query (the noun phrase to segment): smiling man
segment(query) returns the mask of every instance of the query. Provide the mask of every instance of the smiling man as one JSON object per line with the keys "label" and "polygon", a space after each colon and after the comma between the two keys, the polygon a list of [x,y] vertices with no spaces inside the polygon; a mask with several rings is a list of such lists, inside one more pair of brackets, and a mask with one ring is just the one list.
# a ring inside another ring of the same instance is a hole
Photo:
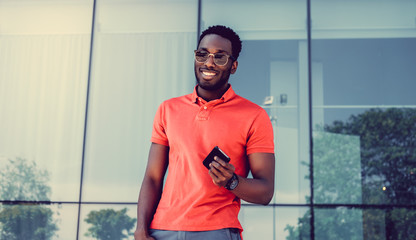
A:
{"label": "smiling man", "polygon": [[[271,201],[274,190],[274,175],[275,163],[272,125],[266,111],[259,106],[237,95],[229,83],[230,75],[236,72],[242,44],[238,35],[230,28],[223,26],[212,26],[203,32],[199,39],[198,48],[195,52],[195,75],[197,83],[193,93],[165,101],[159,107],[154,120],[149,158],[138,201],[138,220],[135,235],[135,240],[148,239],[166,240],[183,239],[217,239],[240,239],[243,230],[238,218],[242,199],[249,202],[266,205]],[[220,149],[210,164],[204,165],[203,161],[216,145]],[[247,178],[250,170],[253,178]],[[163,179],[168,171],[165,184]]]}

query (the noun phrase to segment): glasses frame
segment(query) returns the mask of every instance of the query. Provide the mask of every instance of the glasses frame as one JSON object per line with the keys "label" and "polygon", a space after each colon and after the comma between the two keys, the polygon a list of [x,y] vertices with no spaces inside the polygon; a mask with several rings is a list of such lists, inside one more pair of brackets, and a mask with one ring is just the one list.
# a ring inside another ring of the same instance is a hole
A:
{"label": "glasses frame", "polygon": [[[235,58],[233,56],[223,52],[217,53],[209,53],[208,51],[202,50],[194,50],[194,57],[196,62],[201,63],[205,63],[210,57],[211,56],[213,57],[213,61],[216,65],[220,66],[224,66],[227,65],[229,59],[231,58],[232,61],[235,61]],[[208,53],[208,56],[206,60],[202,62],[197,60],[196,53],[201,51],[204,51]],[[222,54],[226,56],[227,57],[227,61],[223,64],[217,64],[215,58],[216,60],[215,55],[217,54]]]}

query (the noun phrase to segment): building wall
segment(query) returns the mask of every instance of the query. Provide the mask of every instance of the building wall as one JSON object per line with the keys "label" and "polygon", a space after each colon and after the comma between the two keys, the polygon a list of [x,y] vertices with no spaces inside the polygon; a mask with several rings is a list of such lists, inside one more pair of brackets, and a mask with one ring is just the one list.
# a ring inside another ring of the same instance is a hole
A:
{"label": "building wall", "polygon": [[[199,33],[210,25],[220,24],[230,26],[241,35],[243,45],[237,72],[229,80],[238,94],[264,107],[270,115],[274,128],[276,148],[276,173],[275,194],[270,206],[259,206],[243,202],[240,218],[244,228],[243,239],[416,239],[416,176],[416,99],[413,94],[416,86],[416,2],[411,0],[351,1],[317,0],[202,1],[182,0],[169,1],[93,0],[60,1],[0,0],[0,202],[0,239],[28,232],[26,225],[45,229],[53,235],[49,239],[94,239],[89,230],[91,213],[109,210],[122,212],[131,219],[136,218],[136,203],[147,160],[153,117],[158,106],[163,100],[191,92],[195,84],[193,69],[193,54]],[[14,232],[6,229],[19,216],[6,214],[13,206],[16,211],[40,210],[40,217],[49,214],[50,224],[43,224],[33,220],[17,223]]]}

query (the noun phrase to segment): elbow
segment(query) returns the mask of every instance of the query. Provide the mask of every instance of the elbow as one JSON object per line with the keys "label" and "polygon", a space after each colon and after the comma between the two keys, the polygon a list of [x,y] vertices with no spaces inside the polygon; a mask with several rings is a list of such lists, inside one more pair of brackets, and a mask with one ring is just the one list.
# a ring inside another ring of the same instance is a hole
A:
{"label": "elbow", "polygon": [[263,196],[263,199],[261,204],[264,205],[268,205],[270,203],[274,196],[274,184],[272,183],[273,184],[269,184],[266,191],[265,192]]}
{"label": "elbow", "polygon": [[269,204],[271,201],[273,197],[273,192],[270,193],[272,194],[265,194],[262,199],[260,203],[260,204],[265,206]]}
{"label": "elbow", "polygon": [[274,188],[270,189],[262,194],[261,198],[257,199],[259,200],[257,203],[265,206],[269,204],[273,198],[274,194],[274,189],[272,189]]}
{"label": "elbow", "polygon": [[[274,184],[267,184],[267,183],[263,185],[263,188],[259,188],[260,192],[259,193],[260,197],[257,198],[257,204],[260,204],[265,206],[269,204],[272,200],[274,195]],[[261,189],[263,190],[260,190]]]}

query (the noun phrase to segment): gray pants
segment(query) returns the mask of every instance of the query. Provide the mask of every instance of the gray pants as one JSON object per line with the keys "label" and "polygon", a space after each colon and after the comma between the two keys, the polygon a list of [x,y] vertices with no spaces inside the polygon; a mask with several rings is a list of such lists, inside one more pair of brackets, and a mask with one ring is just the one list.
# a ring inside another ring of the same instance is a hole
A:
{"label": "gray pants", "polygon": [[157,230],[151,229],[150,232],[151,236],[157,240],[196,240],[194,239],[201,240],[241,240],[239,230],[231,228],[227,228],[225,229],[216,230],[210,231],[175,231]]}

